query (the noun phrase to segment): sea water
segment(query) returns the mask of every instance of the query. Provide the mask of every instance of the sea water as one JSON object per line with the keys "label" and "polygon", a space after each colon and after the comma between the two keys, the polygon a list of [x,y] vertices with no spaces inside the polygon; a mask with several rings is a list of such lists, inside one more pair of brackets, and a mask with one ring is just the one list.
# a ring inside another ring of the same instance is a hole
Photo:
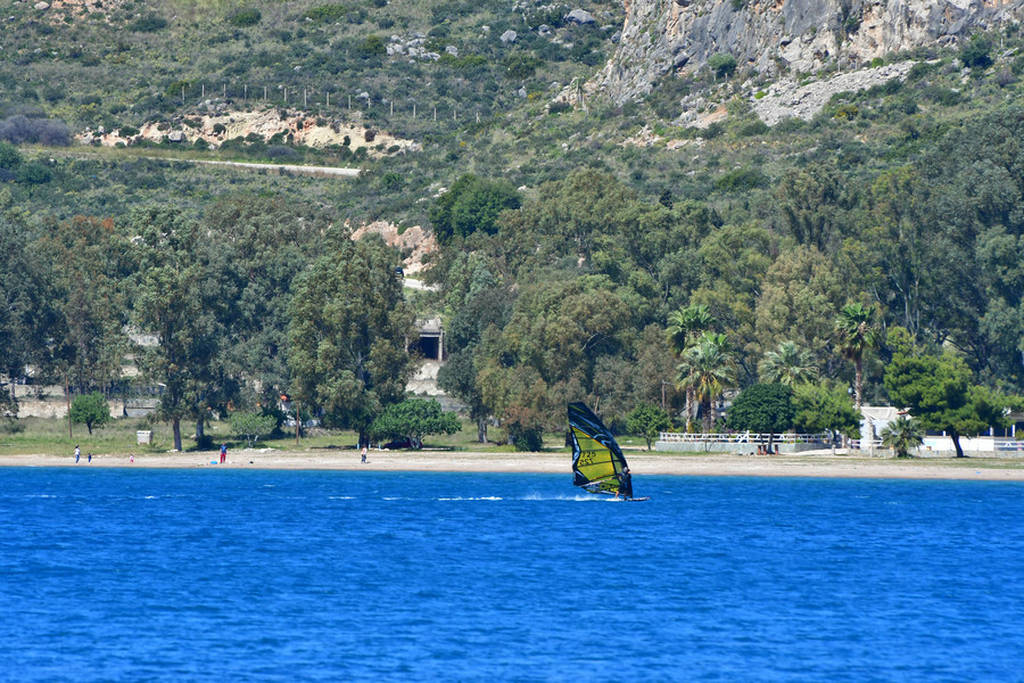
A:
{"label": "sea water", "polygon": [[298,471],[103,469],[77,468],[0,468],[0,678],[7,680],[808,680],[1023,680],[1024,669],[1024,486],[1018,483],[635,476],[634,487],[648,502],[624,502],[576,493],[568,475]]}

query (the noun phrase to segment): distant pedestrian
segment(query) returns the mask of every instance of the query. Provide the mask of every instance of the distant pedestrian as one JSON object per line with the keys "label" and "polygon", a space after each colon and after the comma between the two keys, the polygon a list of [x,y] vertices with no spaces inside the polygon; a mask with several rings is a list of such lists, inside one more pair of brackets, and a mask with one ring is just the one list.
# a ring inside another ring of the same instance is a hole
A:
{"label": "distant pedestrian", "polygon": [[87,456],[87,459],[88,463],[91,463],[92,457],[91,451]]}
{"label": "distant pedestrian", "polygon": [[224,464],[226,461],[227,449],[226,444],[222,444],[220,448],[220,464]]}
{"label": "distant pedestrian", "polygon": [[130,463],[134,463],[135,459],[134,458],[134,454],[130,455]]}
{"label": "distant pedestrian", "polygon": [[74,450],[75,463],[77,464],[79,462],[80,458],[80,449],[78,445],[77,444]]}
{"label": "distant pedestrian", "polygon": [[361,452],[361,462],[366,464],[367,460],[367,446],[363,445]]}

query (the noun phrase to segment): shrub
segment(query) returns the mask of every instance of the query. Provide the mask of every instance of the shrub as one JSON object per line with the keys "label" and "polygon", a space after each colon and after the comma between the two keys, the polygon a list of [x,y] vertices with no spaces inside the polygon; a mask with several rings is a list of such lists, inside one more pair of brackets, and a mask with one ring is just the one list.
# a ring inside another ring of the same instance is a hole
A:
{"label": "shrub", "polygon": [[228,22],[233,25],[239,27],[247,27],[257,25],[261,20],[262,16],[260,10],[256,8],[244,8],[236,11],[228,17]]}
{"label": "shrub", "polygon": [[355,55],[364,59],[376,56],[380,56],[386,53],[386,48],[385,43],[382,37],[374,34],[370,34],[355,49]]}
{"label": "shrub", "polygon": [[155,32],[164,29],[167,25],[167,20],[155,14],[149,14],[139,18],[128,26],[130,30],[138,32]]}
{"label": "shrub", "polygon": [[991,41],[983,35],[974,35],[962,49],[960,56],[962,62],[967,67],[983,69],[991,65],[992,61],[990,54],[992,47]]}
{"label": "shrub", "polygon": [[727,53],[716,53],[709,58],[707,64],[714,74],[716,78],[728,78],[734,73],[737,67],[737,61],[735,57]]}
{"label": "shrub", "polygon": [[52,172],[48,167],[38,162],[31,162],[22,165],[17,169],[16,179],[19,183],[28,184],[43,184],[49,182],[52,178]]}
{"label": "shrub", "polygon": [[326,23],[339,21],[346,16],[348,10],[345,5],[337,4],[328,4],[311,8],[304,13],[304,18],[307,18],[316,23]]}
{"label": "shrub", "polygon": [[89,394],[76,396],[71,405],[71,419],[73,423],[82,423],[86,424],[90,436],[94,426],[101,427],[112,422],[109,406],[105,397],[99,392],[94,392]]}
{"label": "shrub", "polygon": [[22,162],[22,158],[17,149],[12,145],[8,143],[0,141],[0,169],[13,169],[19,166]]}
{"label": "shrub", "polygon": [[735,169],[724,174],[715,180],[714,185],[719,189],[725,191],[742,191],[749,190],[769,184],[769,178],[763,173],[757,169],[746,167],[745,168]]}
{"label": "shrub", "polygon": [[737,135],[741,137],[746,137],[767,134],[770,130],[769,126],[759,119],[755,119],[744,123],[737,128]]}
{"label": "shrub", "polygon": [[432,434],[453,434],[459,432],[460,424],[455,414],[451,412],[444,412],[437,400],[407,399],[399,403],[388,406],[373,422],[370,428],[370,432],[376,440],[393,439],[406,439],[417,449],[422,447],[423,437]]}
{"label": "shrub", "polygon": [[250,448],[262,436],[270,435],[278,425],[277,418],[273,415],[266,415],[244,412],[236,412],[231,415],[230,422],[231,428],[234,434],[246,438]]}
{"label": "shrub", "polygon": [[20,144],[24,142],[63,146],[69,145],[71,141],[71,133],[67,126],[61,121],[42,118],[29,118],[24,115],[19,114],[0,121],[0,142],[5,140],[14,144]]}
{"label": "shrub", "polygon": [[512,54],[504,60],[505,72],[508,77],[514,80],[525,80],[533,76],[537,68],[544,64],[541,60],[530,54],[520,54]]}

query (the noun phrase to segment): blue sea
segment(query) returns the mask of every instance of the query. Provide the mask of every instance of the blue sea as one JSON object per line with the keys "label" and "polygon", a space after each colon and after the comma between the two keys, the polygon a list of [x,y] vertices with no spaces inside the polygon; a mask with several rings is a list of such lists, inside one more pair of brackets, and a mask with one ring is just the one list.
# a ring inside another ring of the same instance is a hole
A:
{"label": "blue sea", "polygon": [[556,680],[1024,681],[1024,484],[984,482],[671,477],[633,477],[636,494],[652,496],[649,502],[625,502],[578,494],[567,475],[293,471],[105,469],[75,468],[0,468],[0,680]]}

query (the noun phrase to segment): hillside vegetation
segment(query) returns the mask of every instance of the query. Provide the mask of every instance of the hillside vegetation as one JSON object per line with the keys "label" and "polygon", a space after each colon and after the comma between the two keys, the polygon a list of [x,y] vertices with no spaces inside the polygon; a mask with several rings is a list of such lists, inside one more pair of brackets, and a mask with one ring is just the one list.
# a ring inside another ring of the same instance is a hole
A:
{"label": "hillside vegetation", "polygon": [[[114,344],[123,326],[157,320],[145,292],[194,284],[155,281],[153,268],[189,268],[204,288],[206,325],[189,336],[178,362],[149,365],[149,381],[167,381],[167,368],[194,361],[170,416],[204,419],[208,409],[254,403],[293,389],[342,426],[364,425],[396,395],[389,383],[409,370],[381,357],[343,377],[316,377],[316,358],[290,358],[289,330],[309,329],[313,314],[292,301],[299,282],[348,282],[331,264],[350,228],[375,219],[434,228],[442,247],[430,275],[440,291],[410,301],[419,312],[444,315],[452,356],[440,380],[479,419],[496,416],[511,440],[560,425],[565,400],[586,399],[618,423],[639,403],[666,404],[683,421],[712,416],[719,394],[777,376],[765,362],[788,348],[823,390],[863,385],[864,401],[887,401],[885,370],[897,348],[930,355],[953,354],[969,368],[971,383],[1015,393],[1024,389],[1024,273],[1019,256],[1024,232],[1024,121],[1021,41],[1013,24],[950,49],[927,47],[886,60],[916,62],[906,75],[864,90],[838,93],[814,117],[764,124],[751,107],[771,87],[764,77],[723,57],[685,76],[668,76],[645,98],[622,105],[576,96],[613,48],[623,14],[617,3],[483,5],[471,3],[180,2],[14,3],[5,19],[0,65],[0,182],[6,312],[0,329],[29,341],[5,347],[4,373],[18,378],[27,363],[54,375],[73,367],[78,390],[112,387],[118,372],[88,340]],[[208,114],[266,109],[414,141],[416,148],[297,145],[294,137],[249,135],[217,146],[172,142],[172,135]],[[269,174],[194,166],[187,159],[231,159],[360,166],[356,181]],[[136,132],[149,123],[166,128],[167,139],[111,148],[72,142],[84,130]],[[836,322],[855,304],[873,333],[855,353]],[[70,323],[76,281],[88,275],[97,318]],[[691,365],[715,350],[725,370],[697,392]],[[371,397],[364,414],[339,399],[346,390],[389,386]],[[96,261],[36,259],[58,244],[63,254],[96,249]],[[356,256],[394,268],[400,261],[368,248]],[[389,336],[400,339],[411,317],[388,321]],[[174,242],[175,262],[155,260],[164,241]],[[828,71],[792,75],[804,82],[829,79]],[[52,296],[41,301],[23,283],[35,282]],[[145,233],[150,250],[131,240]]]}

